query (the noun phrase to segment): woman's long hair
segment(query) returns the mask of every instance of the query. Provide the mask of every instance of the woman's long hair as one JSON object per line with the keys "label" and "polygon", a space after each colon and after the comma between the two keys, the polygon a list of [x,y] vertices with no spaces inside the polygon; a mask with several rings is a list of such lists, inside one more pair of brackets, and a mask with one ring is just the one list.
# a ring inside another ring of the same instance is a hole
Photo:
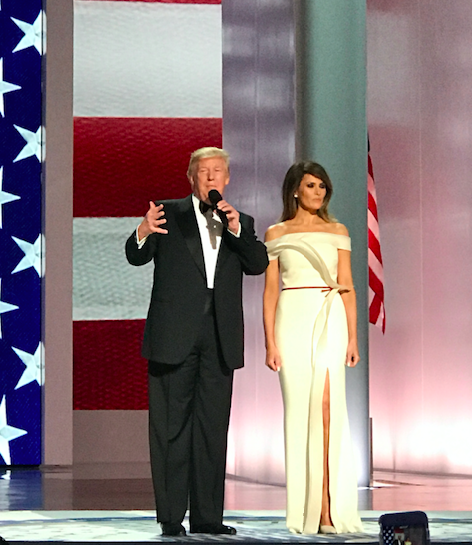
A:
{"label": "woman's long hair", "polygon": [[306,174],[310,174],[325,183],[326,187],[326,195],[320,208],[317,212],[317,215],[327,222],[332,222],[336,220],[329,214],[328,209],[329,202],[333,193],[333,187],[330,179],[324,168],[318,163],[311,161],[300,161],[292,165],[287,172],[283,184],[282,191],[283,209],[282,216],[280,221],[286,221],[294,218],[298,208],[298,202],[294,195],[298,189],[303,178]]}

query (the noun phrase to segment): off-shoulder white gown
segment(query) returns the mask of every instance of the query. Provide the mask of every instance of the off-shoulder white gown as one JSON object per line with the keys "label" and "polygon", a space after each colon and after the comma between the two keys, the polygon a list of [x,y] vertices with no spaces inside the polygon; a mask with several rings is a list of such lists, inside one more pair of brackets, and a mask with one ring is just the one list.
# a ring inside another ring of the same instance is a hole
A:
{"label": "off-shoulder white gown", "polygon": [[329,490],[332,521],[338,533],[359,532],[362,528],[357,509],[357,478],[349,428],[345,391],[345,365],[348,336],[346,313],[337,282],[338,249],[350,250],[350,237],[322,232],[304,232],[287,234],[266,243],[270,260],[278,258],[283,287],[278,302],[275,325],[276,342],[281,355],[282,365],[280,376],[284,406],[285,452],[287,491],[287,526],[292,532],[310,534],[318,532],[321,510],[323,471],[323,440],[322,399],[326,376],[329,372],[330,397],[329,464]]}

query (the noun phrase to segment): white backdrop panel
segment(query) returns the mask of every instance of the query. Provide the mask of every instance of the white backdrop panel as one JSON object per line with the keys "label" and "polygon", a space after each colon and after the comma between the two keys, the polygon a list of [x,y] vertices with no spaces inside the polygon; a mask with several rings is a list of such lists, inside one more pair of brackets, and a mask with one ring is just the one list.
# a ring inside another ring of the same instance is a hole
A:
{"label": "white backdrop panel", "polygon": [[146,319],[152,286],[153,268],[152,263],[139,267],[130,266],[125,256],[124,243],[143,218],[132,217],[74,218],[73,227],[73,320],[123,320]]}
{"label": "white backdrop panel", "polygon": [[[171,4],[148,2],[124,2],[76,0],[74,6],[74,116],[159,117],[221,117],[221,5],[207,5]],[[94,54],[89,54],[92,46]]]}

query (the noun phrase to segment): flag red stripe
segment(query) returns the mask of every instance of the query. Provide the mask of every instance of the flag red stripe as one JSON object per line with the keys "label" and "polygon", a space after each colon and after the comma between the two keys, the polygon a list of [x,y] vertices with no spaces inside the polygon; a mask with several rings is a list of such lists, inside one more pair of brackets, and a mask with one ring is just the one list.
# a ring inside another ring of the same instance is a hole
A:
{"label": "flag red stripe", "polygon": [[222,118],[123,118],[101,117],[79,117],[74,119],[74,217],[107,217],[142,216],[147,209],[149,199],[181,198],[189,194],[190,188],[185,174],[191,152],[203,146],[222,146]]}
{"label": "flag red stripe", "polygon": [[[386,321],[383,300],[383,295],[382,297],[375,295],[370,305],[369,310],[369,322],[378,326],[381,327],[382,332],[385,333]],[[380,325],[377,323],[380,315],[383,310],[383,314],[382,321]]]}
{"label": "flag red stripe", "polygon": [[368,231],[368,236],[369,248],[373,253],[380,263],[382,264],[382,257],[381,252],[380,243],[376,236],[375,236],[371,230]]}
{"label": "flag red stripe", "polygon": [[73,370],[73,401],[75,410],[142,410],[148,408],[147,393],[147,362],[140,356],[141,344],[144,326],[144,320],[74,321],[73,326],[73,347],[74,351]]}
{"label": "flag red stripe", "polygon": [[377,221],[378,221],[378,214],[377,205],[376,201],[374,197],[370,192],[368,195],[368,208],[369,210]]}
{"label": "flag red stripe", "polygon": [[374,179],[373,172],[373,168],[372,161],[370,155],[368,155],[368,174],[372,177],[370,178]]}
{"label": "flag red stripe", "polygon": [[373,324],[376,324],[380,313],[381,307],[382,302],[380,297],[376,295],[373,299],[370,305],[369,310],[369,322]]}
{"label": "flag red stripe", "polygon": [[384,292],[383,285],[383,284],[377,276],[369,266],[369,285],[376,295],[382,297],[382,301],[383,299]]}

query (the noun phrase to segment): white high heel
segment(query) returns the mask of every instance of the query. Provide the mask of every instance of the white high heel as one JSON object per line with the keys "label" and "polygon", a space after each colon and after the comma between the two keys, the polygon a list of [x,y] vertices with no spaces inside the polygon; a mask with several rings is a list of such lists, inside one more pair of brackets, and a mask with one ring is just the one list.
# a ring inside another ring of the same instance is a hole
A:
{"label": "white high heel", "polygon": [[319,529],[319,533],[324,534],[337,534],[337,532],[334,526],[326,525],[320,525]]}

